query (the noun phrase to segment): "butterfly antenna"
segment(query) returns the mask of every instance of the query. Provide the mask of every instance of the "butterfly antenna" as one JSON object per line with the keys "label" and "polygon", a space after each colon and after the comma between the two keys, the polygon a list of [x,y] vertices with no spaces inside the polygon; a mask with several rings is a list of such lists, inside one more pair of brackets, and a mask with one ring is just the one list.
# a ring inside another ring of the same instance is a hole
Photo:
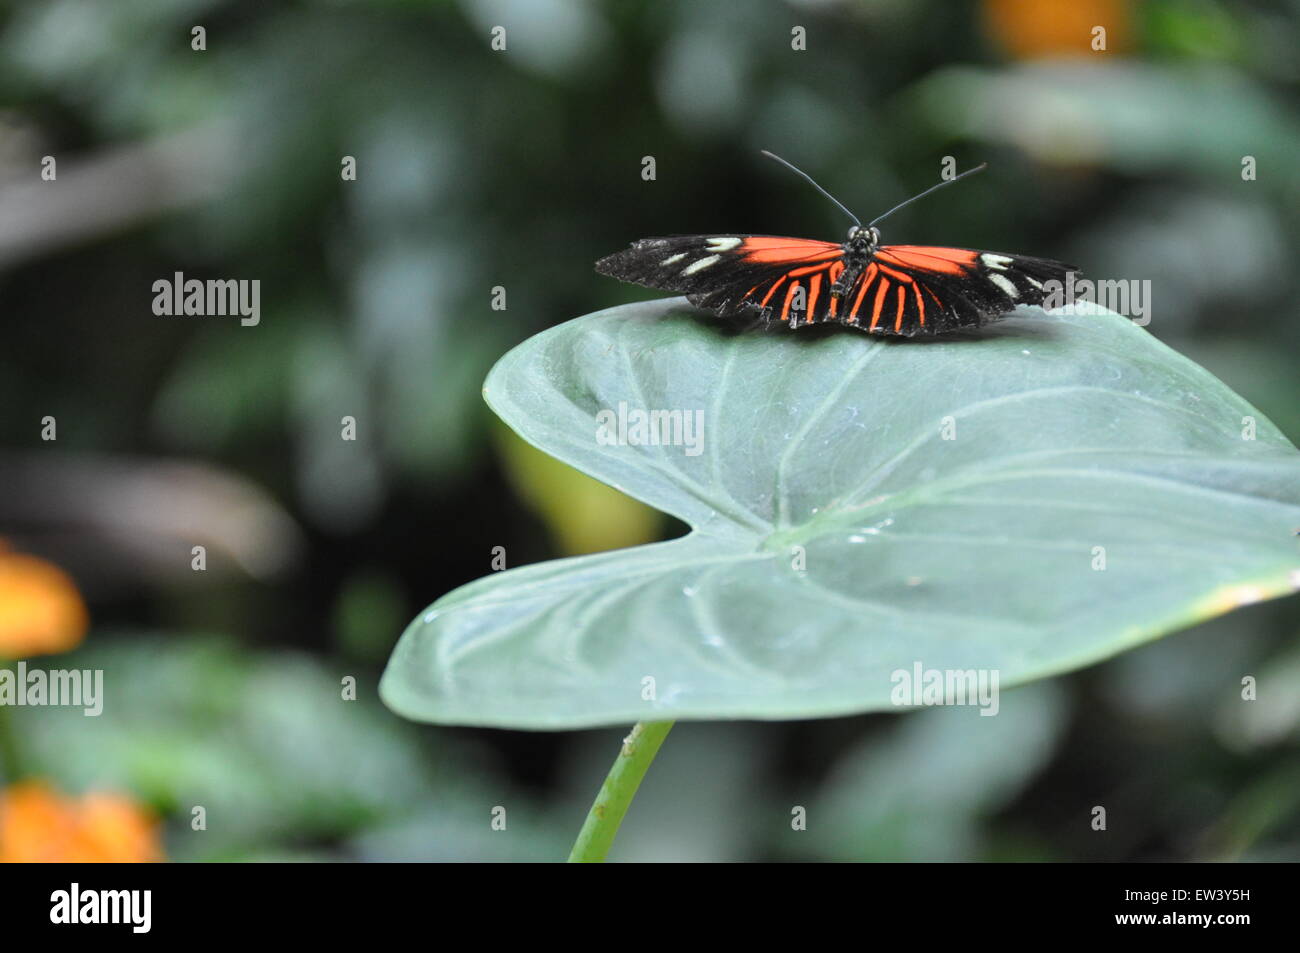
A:
{"label": "butterfly antenna", "polygon": [[832,195],[819,185],[812,177],[784,159],[766,150],[760,150],[764,155],[779,162],[806,180],[844,212],[857,226],[862,227],[859,219]]}
{"label": "butterfly antenna", "polygon": [[904,207],[943,187],[950,185],[966,177],[978,173],[988,167],[986,162],[979,165],[950,179],[945,180],[906,200],[872,221],[868,227],[873,226]]}

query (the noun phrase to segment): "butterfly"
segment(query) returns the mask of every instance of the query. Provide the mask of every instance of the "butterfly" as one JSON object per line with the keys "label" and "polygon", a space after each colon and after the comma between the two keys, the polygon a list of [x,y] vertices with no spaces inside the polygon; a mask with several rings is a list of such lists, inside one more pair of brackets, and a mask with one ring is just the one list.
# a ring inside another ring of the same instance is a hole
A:
{"label": "butterfly", "polygon": [[639,239],[627,249],[601,259],[594,266],[599,273],[655,289],[685,294],[690,302],[723,318],[746,320],[793,329],[813,325],[838,324],[875,334],[904,337],[927,337],[979,326],[1025,305],[1041,305],[1050,293],[1049,281],[1062,288],[1079,269],[1050,259],[961,248],[911,245],[883,245],[876,223],[919,198],[985,168],[984,164],[940,183],[904,202],[865,226],[847,209],[806,174],[778,156],[763,151],[804,178],[841,208],[854,222],[844,243],[776,236],[731,234]]}

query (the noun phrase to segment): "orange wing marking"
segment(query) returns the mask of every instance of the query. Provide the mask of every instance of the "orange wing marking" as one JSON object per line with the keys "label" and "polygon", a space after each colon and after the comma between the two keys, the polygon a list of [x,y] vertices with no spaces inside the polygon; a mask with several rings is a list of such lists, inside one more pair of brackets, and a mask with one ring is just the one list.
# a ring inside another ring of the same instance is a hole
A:
{"label": "orange wing marking", "polygon": [[815,320],[815,306],[819,293],[822,277],[820,274],[810,278],[809,291],[806,312],[806,320],[810,323]]}
{"label": "orange wing marking", "polygon": [[791,301],[796,290],[800,287],[800,283],[796,281],[791,283],[785,297],[781,315],[781,321],[788,321]]}
{"label": "orange wing marking", "polygon": [[840,245],[826,242],[773,237],[750,237],[745,239],[737,250],[745,262],[766,264],[820,261],[834,258],[842,255],[843,251]]}
{"label": "orange wing marking", "polygon": [[904,283],[912,283],[914,278],[902,272],[896,271],[882,264],[879,269],[884,273],[889,275],[897,281]]}
{"label": "orange wing marking", "polygon": [[787,280],[788,275],[783,275],[774,282],[760,303],[760,307],[766,307],[769,301],[781,284]]}
{"label": "orange wing marking", "polygon": [[825,270],[829,267],[827,263],[823,263],[793,270],[787,273],[791,277],[800,277],[812,273]]}
{"label": "orange wing marking", "polygon": [[938,307],[941,314],[946,313],[947,309],[942,299],[939,298],[932,289],[928,286],[918,282],[916,287],[924,288],[925,292],[930,296]]}
{"label": "orange wing marking", "polygon": [[859,280],[860,284],[859,292],[852,306],[848,320],[849,323],[856,323],[858,318],[858,310],[867,291],[878,271],[876,264],[873,263],[868,266]]}
{"label": "orange wing marking", "polygon": [[869,327],[869,331],[874,331],[880,319],[882,306],[890,284],[888,280],[882,276],[879,282],[879,287],[873,305],[873,315],[871,323]]}
{"label": "orange wing marking", "polygon": [[974,268],[978,252],[968,250],[939,247],[897,245],[883,247],[877,251],[877,257],[886,257],[900,265],[926,271],[955,275],[966,275],[966,268]]}

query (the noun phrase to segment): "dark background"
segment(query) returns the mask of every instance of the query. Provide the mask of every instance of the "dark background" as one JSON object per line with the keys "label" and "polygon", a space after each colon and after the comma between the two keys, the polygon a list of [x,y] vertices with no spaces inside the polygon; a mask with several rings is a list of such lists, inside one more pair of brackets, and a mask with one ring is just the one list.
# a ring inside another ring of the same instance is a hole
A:
{"label": "dark background", "polygon": [[[1020,252],[1078,262],[1089,276],[1151,280],[1153,335],[1211,369],[1290,435],[1300,439],[1296,296],[1297,4],[1183,0],[1046,2],[586,3],[577,0],[254,2],[43,0],[0,13],[0,534],[12,549],[46,558],[70,573],[90,611],[91,629],[78,651],[40,664],[105,668],[110,705],[99,720],[54,710],[12,712],[24,772],[68,796],[113,789],[156,813],[169,859],[551,859],[563,857],[622,735],[619,730],[550,734],[412,726],[378,704],[374,686],[402,626],[434,598],[488,571],[492,546],[505,546],[510,565],[675,536],[682,528],[523,446],[484,407],[478,388],[494,359],[538,329],[652,293],[595,275],[590,263],[644,235],[747,231],[838,239],[847,225],[836,208],[757,151],[766,147],[800,165],[866,220],[936,181],[942,156],[990,170],[892,217],[885,239]],[[619,859],[1274,860],[1300,856],[1300,608],[1294,598],[1250,608],[1028,692],[1026,722],[985,751],[961,723],[929,713],[793,723],[677,725],[633,809],[614,855]],[[152,314],[154,280],[185,277],[260,279],[262,322]],[[809,831],[789,831],[791,805],[809,807]],[[1241,676],[1259,678],[1260,700],[1239,701]],[[339,702],[342,676],[358,678],[359,701]],[[341,416],[357,417],[358,441],[339,440]],[[507,832],[488,829],[494,805],[509,809]],[[194,544],[208,547],[208,571],[190,571]],[[1107,806],[1109,830],[1090,830],[1092,806]],[[208,831],[189,829],[194,804],[208,808]],[[44,155],[57,157],[58,180],[40,181]],[[58,441],[40,440],[43,416],[57,418]],[[340,179],[341,157],[356,157],[357,181]],[[493,26],[506,27],[507,50],[490,49]],[[1106,26],[1106,51],[1091,49],[1093,25]],[[807,51],[791,50],[793,27],[806,27]],[[206,28],[206,51],[190,49],[193,26]],[[494,286],[506,288],[507,310],[489,308]],[[641,179],[643,156],[656,158],[656,180]]]}

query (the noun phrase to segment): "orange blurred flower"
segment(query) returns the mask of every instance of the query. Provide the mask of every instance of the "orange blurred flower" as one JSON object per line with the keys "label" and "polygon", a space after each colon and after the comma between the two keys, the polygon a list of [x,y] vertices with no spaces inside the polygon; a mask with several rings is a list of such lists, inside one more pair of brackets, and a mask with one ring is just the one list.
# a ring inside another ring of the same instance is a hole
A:
{"label": "orange blurred flower", "polygon": [[76,798],[64,797],[43,781],[24,781],[12,785],[0,795],[0,863],[40,862],[150,862],[163,860],[158,821],[149,809],[124,796],[99,792]]}
{"label": "orange blurred flower", "polygon": [[0,659],[11,659],[69,651],[83,640],[88,624],[88,612],[76,587],[70,577],[55,565],[33,556],[12,552],[0,540]]}
{"label": "orange blurred flower", "polygon": [[982,0],[983,16],[986,32],[1014,59],[1029,59],[1063,56],[1105,56],[1093,50],[1094,28],[1104,27],[1107,53],[1124,53],[1131,45],[1130,5],[1126,0]]}

